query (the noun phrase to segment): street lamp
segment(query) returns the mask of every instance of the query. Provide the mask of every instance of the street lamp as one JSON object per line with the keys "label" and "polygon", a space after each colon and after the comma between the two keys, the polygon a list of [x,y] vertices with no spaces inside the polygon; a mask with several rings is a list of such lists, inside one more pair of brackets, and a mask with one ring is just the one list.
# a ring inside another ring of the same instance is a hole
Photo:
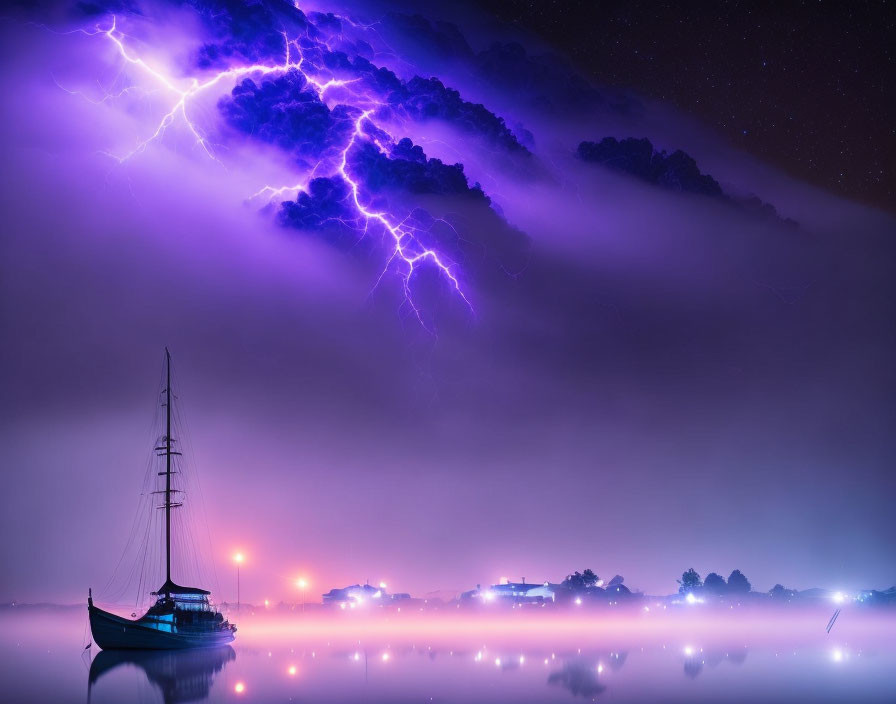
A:
{"label": "street lamp", "polygon": [[307,581],[303,578],[299,578],[296,583],[299,588],[301,589],[302,593],[302,612],[305,613],[305,592],[307,585]]}
{"label": "street lamp", "polygon": [[237,605],[238,613],[240,610],[240,565],[245,559],[243,554],[238,552],[239,553],[234,554],[233,559],[236,564],[237,574]]}

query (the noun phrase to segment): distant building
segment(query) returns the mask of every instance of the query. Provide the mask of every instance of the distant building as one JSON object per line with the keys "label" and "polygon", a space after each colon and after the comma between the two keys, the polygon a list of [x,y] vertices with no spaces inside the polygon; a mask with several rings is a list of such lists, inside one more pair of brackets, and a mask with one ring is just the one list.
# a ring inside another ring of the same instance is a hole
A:
{"label": "distant building", "polygon": [[555,602],[558,585],[547,582],[536,584],[526,583],[524,577],[520,583],[507,581],[489,587],[483,590],[479,584],[475,590],[464,592],[461,596],[461,601],[480,600],[485,602],[520,603],[535,603],[548,601]]}
{"label": "distant building", "polygon": [[354,603],[360,603],[370,598],[380,590],[368,584],[362,585],[357,584],[341,588],[334,588],[322,595],[322,600],[324,604]]}
{"label": "distant building", "polygon": [[356,584],[341,588],[335,588],[322,595],[323,604],[346,604],[355,605],[369,602],[374,604],[385,603],[410,599],[410,594],[404,593],[388,594],[384,587],[376,587],[369,584],[362,585]]}
{"label": "distant building", "polygon": [[631,595],[631,590],[626,586],[620,582],[619,583],[613,584],[604,589],[605,593],[612,597],[623,598]]}

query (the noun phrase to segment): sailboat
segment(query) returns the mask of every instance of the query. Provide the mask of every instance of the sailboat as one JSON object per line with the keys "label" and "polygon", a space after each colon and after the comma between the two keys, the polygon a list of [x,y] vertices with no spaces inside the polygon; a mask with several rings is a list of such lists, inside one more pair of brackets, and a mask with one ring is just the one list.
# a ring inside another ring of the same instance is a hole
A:
{"label": "sailboat", "polygon": [[94,642],[102,649],[177,649],[207,647],[224,645],[234,640],[237,628],[212,606],[209,600],[210,592],[200,588],[181,586],[173,581],[171,575],[171,509],[181,506],[182,502],[172,502],[172,457],[181,454],[172,449],[172,416],[171,355],[166,347],[166,384],[165,388],[166,430],[161,446],[154,449],[165,458],[165,471],[157,473],[165,479],[164,499],[165,525],[166,580],[159,589],[151,594],[157,599],[144,616],[135,620],[123,618],[94,606],[91,589],[88,596],[89,621]]}

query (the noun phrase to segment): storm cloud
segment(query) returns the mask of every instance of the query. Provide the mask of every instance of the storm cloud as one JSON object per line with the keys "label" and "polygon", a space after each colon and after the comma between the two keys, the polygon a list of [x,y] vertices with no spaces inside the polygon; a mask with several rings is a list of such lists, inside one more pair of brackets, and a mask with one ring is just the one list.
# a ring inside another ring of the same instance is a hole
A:
{"label": "storm cloud", "polygon": [[[361,71],[367,86],[390,85],[382,124],[395,142],[353,151],[347,167],[368,185],[363,197],[417,223],[422,245],[443,247],[456,267],[470,309],[430,266],[416,274],[430,329],[409,314],[394,275],[376,284],[390,253],[382,232],[331,227],[349,220],[347,184],[332,170],[356,112],[319,101],[296,73],[233,81],[193,109],[215,144],[215,162],[181,126],[121,164],[108,154],[137,142],[161,115],[158,93],[107,100],[103,90],[124,68],[103,37],[57,33],[29,24],[3,24],[2,242],[3,440],[11,489],[3,498],[3,560],[19,567],[3,576],[0,599],[78,599],[114,568],[151,438],[146,435],[164,345],[173,352],[218,562],[237,544],[253,555],[243,586],[245,599],[287,596],[293,568],[311,569],[319,586],[383,577],[402,591],[462,588],[505,575],[553,579],[584,563],[647,591],[670,592],[683,568],[742,569],[756,586],[887,587],[892,581],[894,371],[894,221],[891,215],[832,197],[752,161],[688,118],[634,97],[566,100],[578,84],[573,73],[548,110],[530,86],[554,83],[560,64],[532,61],[539,51],[499,50],[443,24],[429,50],[412,34],[419,21],[395,20],[354,37],[335,15],[298,16],[274,3],[309,40],[335,32],[345,71]],[[580,142],[646,136],[660,149],[685,151],[729,193],[755,194],[801,227],[763,219],[701,194],[674,192],[576,157]],[[251,23],[208,25],[202,5],[194,24],[179,23],[171,48],[141,44],[156,60],[181,61],[182,75],[229,66],[232,60],[282,60],[281,24],[269,28],[263,11]],[[445,62],[445,76],[416,79],[391,40],[406,30],[421,72]],[[252,196],[267,184],[297,184],[320,159],[323,163],[303,188],[264,202]],[[154,6],[159,16],[132,20],[137,28],[196,11]],[[526,74],[525,90],[504,80],[516,61]],[[478,103],[485,84],[495,93],[493,105]],[[79,18],[65,30],[103,20]],[[367,16],[388,16],[371,4]]]}

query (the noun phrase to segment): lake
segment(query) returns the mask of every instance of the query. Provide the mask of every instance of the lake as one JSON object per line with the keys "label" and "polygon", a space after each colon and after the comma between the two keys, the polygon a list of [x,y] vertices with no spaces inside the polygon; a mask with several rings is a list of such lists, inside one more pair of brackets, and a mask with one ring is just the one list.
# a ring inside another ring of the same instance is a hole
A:
{"label": "lake", "polygon": [[0,610],[2,701],[18,702],[321,702],[619,702],[896,702],[896,614],[844,611],[830,635],[824,629],[830,614],[821,609],[788,613],[729,613],[625,614],[584,613],[546,618],[506,614],[492,616],[445,614],[370,617],[318,614],[304,618],[297,614],[255,613],[231,614],[241,627],[232,648],[181,652],[102,652],[89,643],[85,608],[14,607]]}

